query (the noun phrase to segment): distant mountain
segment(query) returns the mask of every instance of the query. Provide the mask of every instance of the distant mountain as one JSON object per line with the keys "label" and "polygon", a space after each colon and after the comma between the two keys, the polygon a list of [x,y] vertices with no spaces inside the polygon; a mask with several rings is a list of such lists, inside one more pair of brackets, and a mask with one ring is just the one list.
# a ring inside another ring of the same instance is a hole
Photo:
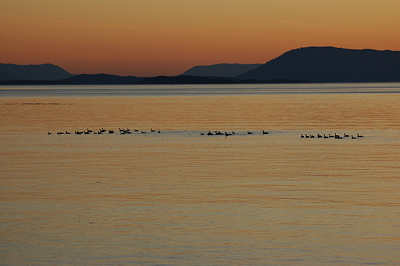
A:
{"label": "distant mountain", "polygon": [[69,73],[60,67],[55,65],[50,64],[34,65],[26,65],[4,64],[0,64],[0,80],[4,81],[19,80],[32,80],[30,81],[39,80],[56,80],[68,78],[74,75]]}
{"label": "distant mountain", "polygon": [[191,76],[214,77],[234,77],[245,73],[262,65],[260,64],[215,64],[217,65],[200,66],[196,66],[184,72],[182,75]]}
{"label": "distant mountain", "polygon": [[237,78],[244,79],[268,80],[275,79],[308,80],[314,82],[400,82],[400,51],[358,50],[329,47],[307,47],[289,51],[259,67],[244,74],[237,76]]}

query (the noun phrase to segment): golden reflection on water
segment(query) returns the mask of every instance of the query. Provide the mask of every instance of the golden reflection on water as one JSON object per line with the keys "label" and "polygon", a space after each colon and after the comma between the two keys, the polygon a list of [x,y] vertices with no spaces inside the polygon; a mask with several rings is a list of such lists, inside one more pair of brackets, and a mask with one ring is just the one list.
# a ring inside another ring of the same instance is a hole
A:
{"label": "golden reflection on water", "polygon": [[[393,265],[398,264],[399,225],[400,121],[399,94],[293,94],[289,95],[162,97],[0,98],[1,176],[1,263],[8,265],[100,264],[195,265],[354,265],[371,263]],[[145,130],[147,134],[57,135],[57,131],[87,130],[127,128]],[[364,134],[364,139],[300,139],[300,133],[315,134]],[[234,136],[200,136],[209,130],[236,131]],[[162,131],[158,134],[149,132],[151,128]],[[268,135],[261,135],[262,129],[270,131]]]}

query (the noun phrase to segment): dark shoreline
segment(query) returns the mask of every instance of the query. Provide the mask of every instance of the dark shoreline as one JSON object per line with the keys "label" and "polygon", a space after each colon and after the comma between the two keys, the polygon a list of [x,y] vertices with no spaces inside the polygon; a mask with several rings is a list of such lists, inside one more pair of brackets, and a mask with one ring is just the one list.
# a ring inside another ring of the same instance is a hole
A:
{"label": "dark shoreline", "polygon": [[268,83],[266,84],[281,83],[312,83],[312,81],[303,80],[281,79],[259,80],[252,79],[242,80],[233,78],[215,77],[178,76],[163,76],[143,78],[130,76],[126,77],[102,74],[92,75],[82,74],[67,79],[55,80],[12,80],[0,81],[0,85],[131,85],[172,84],[170,85],[179,84],[261,84]]}

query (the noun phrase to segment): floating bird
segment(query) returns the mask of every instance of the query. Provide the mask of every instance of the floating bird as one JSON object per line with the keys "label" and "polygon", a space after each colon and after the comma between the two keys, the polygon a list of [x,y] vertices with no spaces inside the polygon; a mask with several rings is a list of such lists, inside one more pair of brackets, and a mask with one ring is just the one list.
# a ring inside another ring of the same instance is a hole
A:
{"label": "floating bird", "polygon": [[263,129],[262,134],[269,134],[269,132],[268,131],[264,131]]}
{"label": "floating bird", "polygon": [[51,132],[47,131],[49,132],[46,134],[51,135]]}
{"label": "floating bird", "polygon": [[357,132],[357,137],[360,138],[364,137],[365,136],[359,135]]}

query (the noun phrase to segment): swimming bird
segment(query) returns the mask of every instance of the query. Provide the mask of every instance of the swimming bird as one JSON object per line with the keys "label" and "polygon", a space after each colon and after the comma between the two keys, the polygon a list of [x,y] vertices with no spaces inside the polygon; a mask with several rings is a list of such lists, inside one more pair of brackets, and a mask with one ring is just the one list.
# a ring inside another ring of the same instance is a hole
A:
{"label": "swimming bird", "polygon": [[270,132],[266,131],[264,131],[263,129],[262,134],[268,134]]}
{"label": "swimming bird", "polygon": [[246,133],[251,134],[253,133],[249,131]]}
{"label": "swimming bird", "polygon": [[51,135],[51,132],[47,131],[49,132],[46,134]]}
{"label": "swimming bird", "polygon": [[210,131],[206,134],[209,136],[210,136],[214,134]]}
{"label": "swimming bird", "polygon": [[359,135],[357,132],[357,137],[360,138],[364,137],[365,136]]}
{"label": "swimming bird", "polygon": [[304,136],[305,135],[301,134],[301,138],[304,138]]}
{"label": "swimming bird", "polygon": [[351,139],[358,139],[352,135],[351,134]]}
{"label": "swimming bird", "polygon": [[344,137],[349,137],[349,135],[345,133],[344,132]]}

